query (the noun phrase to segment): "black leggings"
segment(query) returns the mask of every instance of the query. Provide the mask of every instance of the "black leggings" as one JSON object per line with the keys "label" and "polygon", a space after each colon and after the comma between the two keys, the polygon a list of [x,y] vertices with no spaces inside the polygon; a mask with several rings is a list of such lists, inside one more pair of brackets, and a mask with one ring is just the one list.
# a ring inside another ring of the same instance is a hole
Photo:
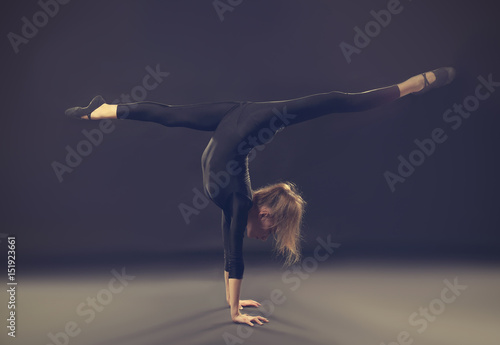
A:
{"label": "black leggings", "polygon": [[253,110],[269,110],[273,108],[282,108],[286,106],[287,112],[296,116],[290,120],[290,124],[295,124],[332,113],[356,112],[371,109],[391,102],[401,97],[398,85],[395,85],[358,93],[347,93],[335,91],[311,95],[288,100],[259,102],[241,102],[237,101],[217,102],[183,105],[169,105],[153,102],[140,102],[117,105],[117,118],[154,122],[170,127],[183,127],[205,131],[214,131],[227,112],[243,103],[250,103]]}

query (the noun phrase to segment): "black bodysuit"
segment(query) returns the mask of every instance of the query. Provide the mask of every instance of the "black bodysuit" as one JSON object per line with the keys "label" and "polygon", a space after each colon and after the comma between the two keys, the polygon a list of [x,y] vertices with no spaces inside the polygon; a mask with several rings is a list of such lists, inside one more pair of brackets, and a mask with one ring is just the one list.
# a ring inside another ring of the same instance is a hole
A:
{"label": "black bodysuit", "polygon": [[255,102],[245,101],[220,102],[185,105],[168,105],[151,102],[142,102],[118,105],[117,118],[154,122],[171,127],[183,127],[214,132],[202,156],[203,184],[206,195],[222,209],[222,228],[224,248],[224,268],[229,274],[229,278],[242,279],[244,268],[242,249],[244,232],[247,224],[248,212],[252,206],[252,191],[248,167],[248,155],[254,147],[267,143],[279,131],[288,126],[333,113],[361,111],[373,108],[396,100],[400,95],[397,85],[359,93],[344,93],[335,91],[282,101]]}

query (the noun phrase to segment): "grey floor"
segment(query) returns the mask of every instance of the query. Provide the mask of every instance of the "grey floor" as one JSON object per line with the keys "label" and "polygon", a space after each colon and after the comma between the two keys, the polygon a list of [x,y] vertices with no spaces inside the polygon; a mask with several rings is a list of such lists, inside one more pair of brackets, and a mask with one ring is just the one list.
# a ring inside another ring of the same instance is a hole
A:
{"label": "grey floor", "polygon": [[[7,337],[5,327],[0,336],[0,343],[29,345],[42,344],[100,345],[113,344],[130,345],[183,344],[302,344],[367,344],[500,345],[500,266],[489,264],[429,264],[345,263],[337,263],[330,259],[324,262],[309,262],[307,275],[287,274],[277,265],[247,265],[241,298],[255,299],[265,303],[261,309],[247,308],[248,313],[266,315],[271,322],[263,326],[240,326],[231,322],[228,309],[225,305],[225,291],[219,266],[206,262],[194,268],[175,269],[175,264],[142,267],[138,265],[124,267],[126,274],[133,276],[120,291],[120,284],[115,282],[110,292],[109,282],[114,277],[110,270],[122,271],[123,267],[111,267],[100,271],[75,274],[40,274],[22,277],[19,282],[17,300],[17,338]],[[462,285],[457,291],[443,291],[446,287],[446,280]],[[429,313],[425,319],[420,308],[427,308]],[[7,305],[4,293],[0,305]],[[92,297],[96,299],[96,305],[91,306]],[[65,327],[72,336],[64,335]],[[56,335],[56,340],[50,338],[51,334]],[[413,313],[413,322],[408,321]]]}

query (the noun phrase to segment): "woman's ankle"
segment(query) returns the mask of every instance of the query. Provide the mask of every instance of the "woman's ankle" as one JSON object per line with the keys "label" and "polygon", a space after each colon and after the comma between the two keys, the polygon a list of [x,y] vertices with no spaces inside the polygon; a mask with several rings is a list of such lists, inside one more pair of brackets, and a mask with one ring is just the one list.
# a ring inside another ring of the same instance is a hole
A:
{"label": "woman's ankle", "polygon": [[91,115],[91,119],[95,120],[108,118],[111,119],[116,119],[117,117],[117,105],[115,104],[108,104],[104,103],[99,107],[92,112]]}
{"label": "woman's ankle", "polygon": [[[425,85],[425,80],[422,74],[420,74],[410,78],[402,83],[398,84],[400,91],[400,97],[403,97],[409,94],[421,91]],[[429,83],[431,84],[436,80],[436,76],[431,72],[426,72],[426,77]]]}

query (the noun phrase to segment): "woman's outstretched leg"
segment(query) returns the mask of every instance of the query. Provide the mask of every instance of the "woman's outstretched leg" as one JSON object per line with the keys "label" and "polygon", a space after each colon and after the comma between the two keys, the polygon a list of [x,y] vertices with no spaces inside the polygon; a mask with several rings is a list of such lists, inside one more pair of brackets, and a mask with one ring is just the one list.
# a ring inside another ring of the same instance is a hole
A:
{"label": "woman's outstretched leg", "polygon": [[439,86],[445,85],[453,80],[455,72],[452,68],[442,68],[429,72],[415,76],[401,83],[368,91],[356,93],[348,93],[335,91],[317,94],[289,100],[265,102],[251,102],[256,109],[264,106],[267,107],[282,108],[286,107],[286,112],[295,115],[290,121],[288,125],[299,123],[322,116],[334,113],[340,113],[364,111],[395,101],[397,99],[413,93],[422,93]]}
{"label": "woman's outstretched leg", "polygon": [[205,103],[185,105],[170,105],[153,102],[142,102],[123,104],[110,104],[104,103],[92,110],[91,104],[87,114],[79,108],[76,112],[76,114],[88,115],[79,118],[96,120],[101,119],[124,119],[153,122],[157,123],[170,127],[183,127],[206,131],[214,131],[222,119],[228,112],[242,103],[235,101],[233,102],[221,102]]}

